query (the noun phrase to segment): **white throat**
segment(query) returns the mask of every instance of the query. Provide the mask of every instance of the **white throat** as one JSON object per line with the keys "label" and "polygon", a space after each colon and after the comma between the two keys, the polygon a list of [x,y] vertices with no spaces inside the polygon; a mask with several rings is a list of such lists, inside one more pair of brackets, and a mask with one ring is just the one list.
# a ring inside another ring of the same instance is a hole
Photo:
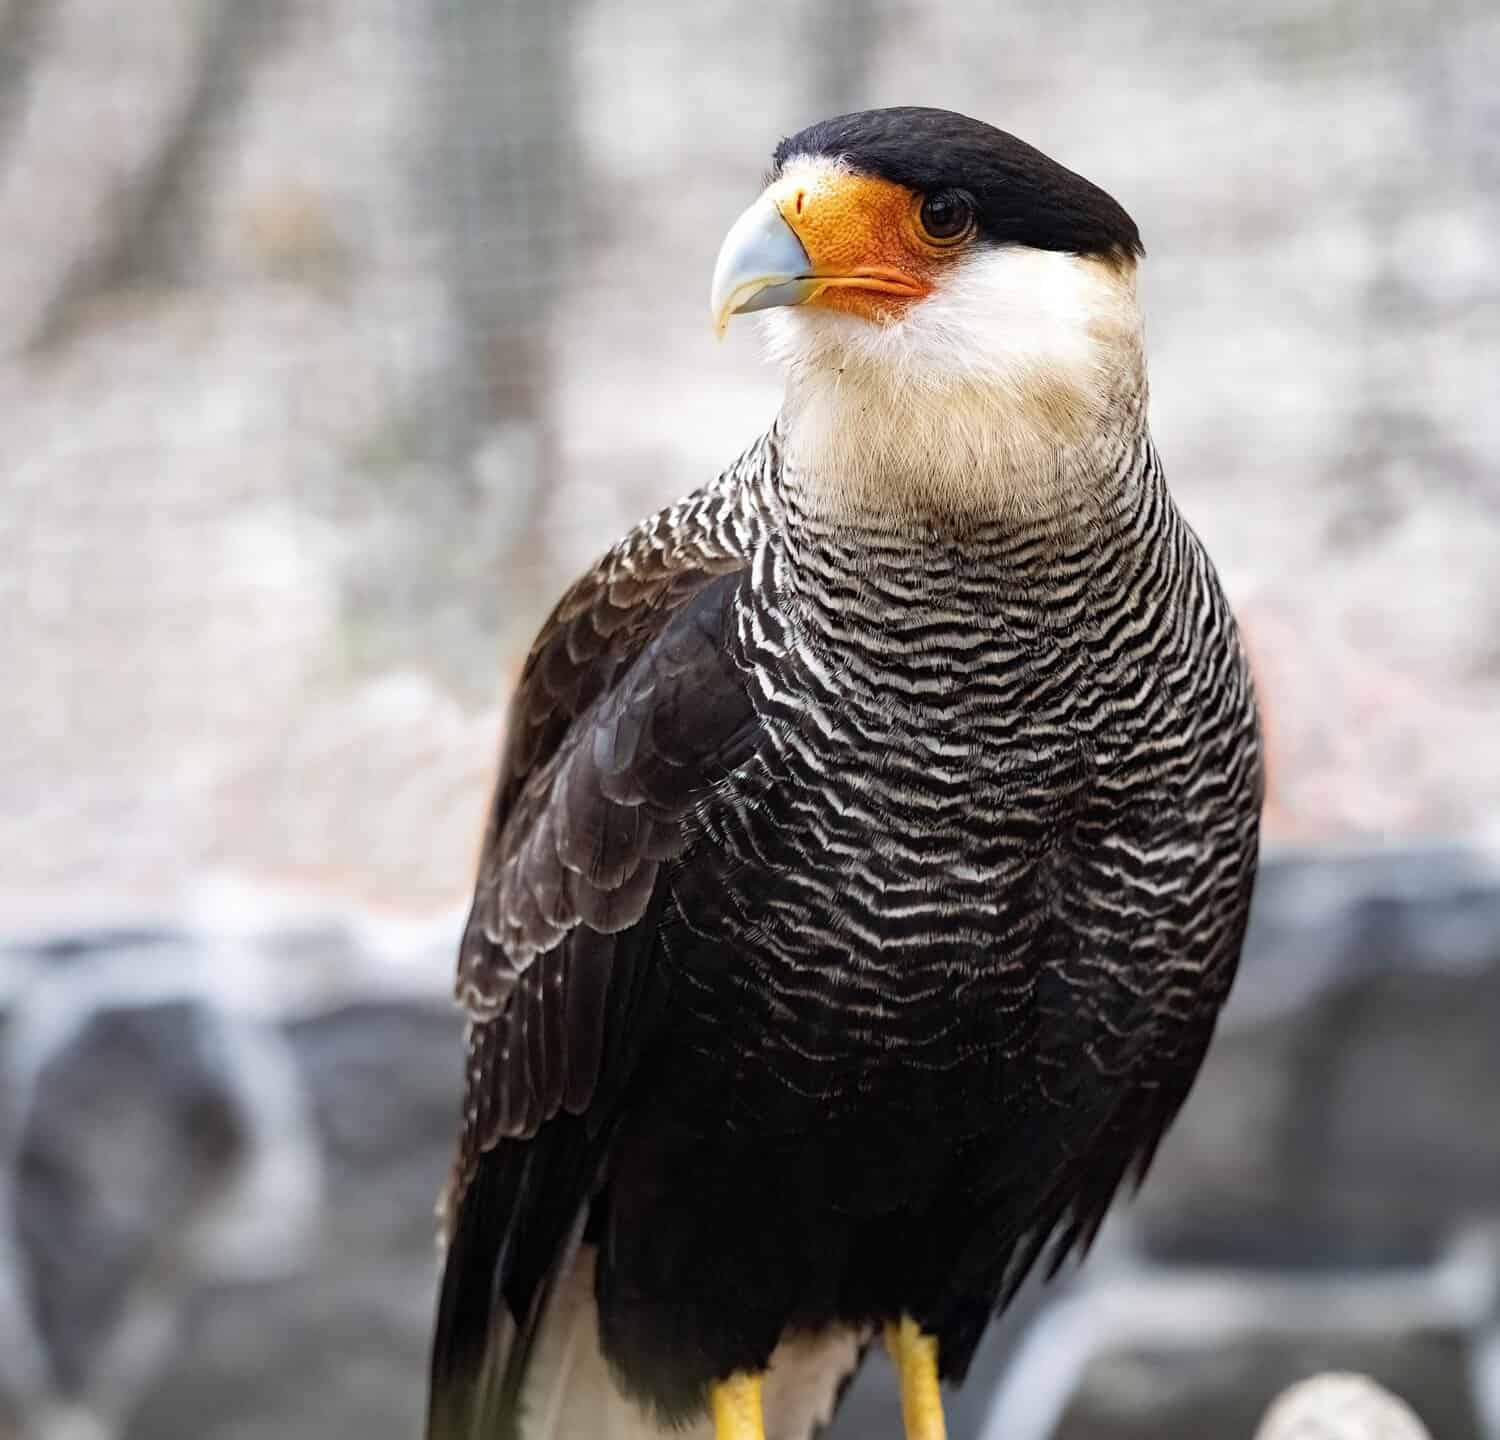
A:
{"label": "white throat", "polygon": [[1044,515],[1094,472],[1092,461],[1118,450],[1123,433],[1144,427],[1146,388],[1141,323],[1135,300],[1134,265],[1013,246],[976,253],[899,320],[884,325],[812,305],[767,312],[769,350],[788,367],[783,425],[788,471],[796,477],[803,503],[826,513]]}

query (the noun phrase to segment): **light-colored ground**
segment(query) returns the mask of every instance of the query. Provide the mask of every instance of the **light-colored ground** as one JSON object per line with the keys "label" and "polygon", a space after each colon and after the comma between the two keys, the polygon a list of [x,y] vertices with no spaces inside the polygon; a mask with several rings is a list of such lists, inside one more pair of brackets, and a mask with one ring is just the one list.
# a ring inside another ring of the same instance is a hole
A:
{"label": "light-colored ground", "polygon": [[1,3],[0,261],[0,921],[51,921],[203,903],[208,880],[247,875],[410,909],[462,901],[508,678],[555,591],[631,519],[709,476],[772,417],[779,387],[747,326],[716,347],[703,312],[714,251],[781,134],[838,107],[901,102],[943,103],[1010,127],[1115,191],[1142,225],[1156,433],[1179,499],[1216,554],[1249,633],[1266,698],[1273,762],[1272,835],[1316,842],[1485,829],[1500,811],[1500,293],[1493,237],[1500,232],[1500,18],[1484,3],[1152,6],[822,6],[409,5],[317,0],[248,5],[139,0],[126,28],[106,0]]}

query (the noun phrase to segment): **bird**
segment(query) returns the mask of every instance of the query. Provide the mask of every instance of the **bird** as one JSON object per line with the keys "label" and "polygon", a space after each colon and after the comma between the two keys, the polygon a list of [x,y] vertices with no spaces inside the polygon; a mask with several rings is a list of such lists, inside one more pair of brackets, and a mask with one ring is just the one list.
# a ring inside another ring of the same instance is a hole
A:
{"label": "bird", "polygon": [[1257,862],[1263,767],[1251,673],[1216,569],[1169,494],[1148,426],[1137,225],[1109,194],[1009,133],[945,110],[900,106],[815,123],[779,143],[763,192],[726,233],[711,280],[712,323],[759,311],[786,393],[770,428],[716,478],[633,528],[565,592],[539,634],[514,689],[455,987],[467,1017],[462,1136],[440,1210],[446,1245],[431,1357],[428,1440],[694,1437],[806,1440],[827,1424],[864,1356],[883,1341],[896,1367],[907,1440],[942,1440],[944,1386],[961,1384],[985,1327],[1029,1271],[1086,1251],[1120,1187],[1139,1183],[1194,1081],[1238,963]]}

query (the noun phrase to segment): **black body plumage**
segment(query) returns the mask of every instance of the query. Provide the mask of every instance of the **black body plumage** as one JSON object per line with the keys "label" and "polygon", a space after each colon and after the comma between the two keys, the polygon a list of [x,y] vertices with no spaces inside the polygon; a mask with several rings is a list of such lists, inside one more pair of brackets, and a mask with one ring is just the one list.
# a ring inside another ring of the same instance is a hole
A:
{"label": "black body plumage", "polygon": [[1138,395],[1087,454],[1088,473],[1049,511],[861,521],[812,503],[778,426],[715,482],[636,528],[567,593],[537,640],[516,693],[457,989],[471,1015],[464,1138],[446,1204],[450,1245],[435,1343],[429,1435],[450,1440],[515,1434],[518,1392],[549,1294],[581,1245],[592,1249],[601,1348],[623,1386],[668,1418],[693,1413],[714,1378],[763,1368],[784,1332],[871,1325],[907,1312],[938,1338],[944,1375],[962,1376],[986,1322],[1036,1260],[1087,1246],[1123,1179],[1143,1173],[1194,1078],[1236,966],[1255,869],[1261,773],[1251,680],[1212,565],[1169,498]]}

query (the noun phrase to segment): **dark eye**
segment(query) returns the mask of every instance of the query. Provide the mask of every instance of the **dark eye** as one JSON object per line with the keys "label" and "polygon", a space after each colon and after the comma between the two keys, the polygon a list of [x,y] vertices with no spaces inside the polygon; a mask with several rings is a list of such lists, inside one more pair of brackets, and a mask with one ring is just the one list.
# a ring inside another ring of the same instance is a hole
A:
{"label": "dark eye", "polygon": [[930,239],[941,242],[957,240],[966,234],[972,224],[973,216],[972,202],[965,193],[955,190],[942,190],[924,197],[920,212],[920,223]]}

